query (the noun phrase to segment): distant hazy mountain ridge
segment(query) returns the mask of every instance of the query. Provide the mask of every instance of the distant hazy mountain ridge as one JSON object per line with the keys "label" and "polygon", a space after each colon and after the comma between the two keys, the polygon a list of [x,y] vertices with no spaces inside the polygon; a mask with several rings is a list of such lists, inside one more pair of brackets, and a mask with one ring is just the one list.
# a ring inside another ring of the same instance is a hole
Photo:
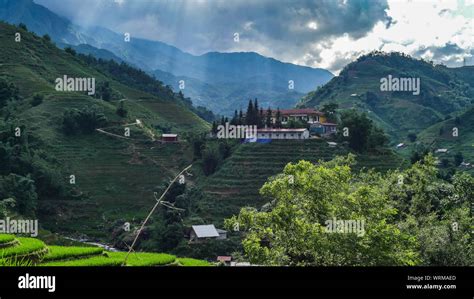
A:
{"label": "distant hazy mountain ridge", "polygon": [[[132,32],[130,42],[126,42],[123,35],[101,27],[82,28],[59,16],[42,6],[35,3],[31,0],[0,0],[0,19],[13,24],[24,23],[31,30],[40,35],[47,34],[61,46],[68,44],[75,46],[82,44],[78,52],[91,54],[104,59],[116,57],[146,71],[176,90],[180,85],[180,80],[184,81],[185,88],[181,90],[185,96],[190,96],[196,104],[208,107],[219,113],[230,114],[236,109],[243,108],[250,98],[258,98],[263,106],[287,108],[293,107],[304,94],[329,81],[333,76],[329,71],[286,63],[251,52],[231,53],[210,52],[199,56],[195,56],[162,42],[135,38]],[[112,53],[107,54],[106,50]]]}

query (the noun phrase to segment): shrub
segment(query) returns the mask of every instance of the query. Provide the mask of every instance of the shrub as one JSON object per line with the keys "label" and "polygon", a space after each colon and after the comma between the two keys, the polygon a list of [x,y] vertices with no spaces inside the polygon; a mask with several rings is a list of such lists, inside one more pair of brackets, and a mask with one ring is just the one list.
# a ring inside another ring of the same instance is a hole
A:
{"label": "shrub", "polygon": [[203,162],[203,170],[205,175],[208,176],[215,172],[220,162],[220,155],[218,150],[213,146],[206,148],[203,152],[202,156]]}
{"label": "shrub", "polygon": [[65,52],[71,54],[73,56],[77,55],[76,54],[76,52],[73,48],[69,47],[66,47],[64,50]]}
{"label": "shrub", "polygon": [[457,152],[454,156],[454,164],[455,166],[459,166],[464,160],[464,158],[461,152]]}
{"label": "shrub", "polygon": [[43,96],[38,94],[36,94],[33,98],[31,102],[31,105],[34,107],[40,105],[43,101]]}
{"label": "shrub", "polygon": [[127,116],[128,112],[124,107],[124,105],[123,101],[120,101],[116,111],[117,115],[118,115],[123,118],[125,118]]}
{"label": "shrub", "polygon": [[27,26],[23,23],[19,23],[18,27],[21,29],[26,30],[24,31],[28,31],[28,30]]}
{"label": "shrub", "polygon": [[0,193],[7,198],[12,198],[15,200],[15,204],[17,211],[23,215],[33,215],[36,209],[37,201],[38,196],[36,192],[35,182],[31,179],[29,175],[25,176],[18,175],[11,172],[8,176],[0,176]]}
{"label": "shrub", "polygon": [[4,106],[8,101],[18,99],[18,97],[19,91],[17,87],[11,83],[9,83],[6,81],[2,79],[0,79],[0,108]]}
{"label": "shrub", "polygon": [[92,133],[97,128],[101,127],[107,123],[107,119],[104,114],[93,107],[93,108],[86,107],[81,110],[76,109],[72,109],[65,111],[63,117],[62,126],[63,132],[67,135],[72,135],[81,133],[88,134]]}
{"label": "shrub", "polygon": [[407,136],[410,141],[411,142],[415,142],[417,138],[417,135],[414,133],[409,133],[408,136]]}

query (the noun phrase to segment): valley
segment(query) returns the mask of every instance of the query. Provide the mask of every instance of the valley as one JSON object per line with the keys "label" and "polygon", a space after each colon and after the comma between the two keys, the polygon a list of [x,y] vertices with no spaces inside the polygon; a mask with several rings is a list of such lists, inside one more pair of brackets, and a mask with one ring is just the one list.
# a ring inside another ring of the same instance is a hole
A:
{"label": "valley", "polygon": [[[103,28],[81,28],[62,20],[71,31],[47,31],[49,35],[38,36],[24,24],[16,26],[0,21],[0,169],[1,213],[22,217],[38,217],[40,224],[39,240],[7,236],[6,252],[29,256],[39,265],[121,265],[125,254],[98,250],[64,248],[59,246],[77,244],[74,239],[108,244],[123,251],[128,249],[137,232],[143,233],[135,248],[144,259],[133,258],[128,265],[207,265],[219,256],[241,256],[272,240],[278,248],[282,236],[271,240],[273,231],[258,226],[271,219],[261,215],[275,215],[277,232],[288,224],[304,226],[331,253],[341,239],[348,246],[360,247],[362,259],[343,256],[342,261],[310,256],[308,264],[370,263],[373,252],[349,238],[320,237],[318,224],[324,222],[322,216],[368,217],[384,229],[371,231],[368,236],[378,247],[382,231],[387,228],[388,234],[406,250],[401,258],[390,251],[390,263],[400,265],[441,264],[446,262],[416,244],[414,235],[423,243],[432,218],[437,213],[444,215],[435,228],[443,230],[452,218],[468,219],[465,212],[470,192],[458,186],[469,186],[474,169],[473,67],[449,68],[397,53],[371,52],[350,63],[336,77],[329,71],[286,63],[251,52],[190,54],[161,42],[136,39],[130,44],[119,42],[121,35]],[[251,141],[228,134],[212,134],[218,123],[227,130],[231,126],[258,126],[263,138]],[[248,231],[232,231],[228,225],[239,216],[263,220],[255,224],[258,239]],[[193,227],[213,225],[218,233],[210,239],[192,243]],[[159,207],[143,230],[138,230],[159,195],[169,189],[164,198],[167,205]],[[441,188],[450,183],[450,196],[465,200],[452,206],[444,202],[443,191],[430,193],[425,190]],[[305,185],[285,187],[284,175],[291,171],[305,179]],[[277,253],[297,264],[306,258],[281,248]],[[412,88],[393,87],[392,78],[414,79]],[[192,164],[178,185],[169,183],[182,169]],[[410,178],[405,185],[392,183],[401,174]],[[283,261],[268,255],[262,263],[272,265]],[[384,256],[377,256],[376,265],[385,265]],[[460,237],[454,248],[461,248],[465,239]],[[381,79],[387,79],[390,87],[381,88]],[[350,125],[352,136],[343,134]],[[314,210],[302,209],[315,203]],[[419,229],[411,225],[419,219]],[[77,85],[68,87],[69,78]],[[289,89],[290,80],[297,87]]]}

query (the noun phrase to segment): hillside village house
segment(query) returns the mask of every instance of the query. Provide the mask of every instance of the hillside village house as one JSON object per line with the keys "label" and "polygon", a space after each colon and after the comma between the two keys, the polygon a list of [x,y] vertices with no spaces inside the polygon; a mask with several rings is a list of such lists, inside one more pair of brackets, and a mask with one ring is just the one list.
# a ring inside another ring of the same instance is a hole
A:
{"label": "hillside village house", "polygon": [[[303,109],[294,109],[280,110],[280,120],[282,125],[286,125],[291,121],[296,121],[308,125],[308,128],[261,128],[257,129],[257,134],[246,138],[251,142],[255,142],[256,139],[264,140],[273,139],[302,140],[310,138],[311,135],[327,136],[336,133],[337,124],[328,122],[323,112],[321,112],[311,108],[305,108]],[[271,122],[276,125],[277,119],[278,110],[271,110]],[[211,131],[210,136],[213,137],[217,137]]]}
{"label": "hillside village house", "polygon": [[205,241],[209,239],[216,239],[220,240],[227,239],[227,231],[219,229],[216,229],[214,225],[212,224],[210,225],[192,225],[189,237],[189,242],[194,243],[199,243]]}
{"label": "hillside village house", "polygon": [[[291,120],[300,122],[305,123],[310,125],[309,134],[318,134],[322,136],[325,136],[336,133],[337,124],[328,122],[326,117],[325,117],[324,113],[311,108],[305,108],[301,109],[292,109],[280,110],[281,123],[284,125],[291,121]],[[276,123],[277,110],[272,110],[272,123]],[[304,138],[292,138],[291,135],[284,139],[306,139]]]}
{"label": "hillside village house", "polygon": [[273,128],[263,128],[257,130],[257,139],[308,139],[310,135],[308,130],[303,128],[286,129],[286,128],[279,129]]}
{"label": "hillside village house", "polygon": [[176,134],[162,134],[161,139],[162,142],[178,142],[178,135]]}
{"label": "hillside village house", "polygon": [[315,123],[310,125],[310,133],[313,134],[318,134],[322,136],[327,136],[333,134],[335,134],[337,132],[336,127],[337,129],[337,124],[333,123],[325,122],[323,123]]}
{"label": "hillside village house", "polygon": [[232,261],[232,257],[230,256],[218,256],[217,259],[218,262],[224,264],[226,266],[230,266]]}

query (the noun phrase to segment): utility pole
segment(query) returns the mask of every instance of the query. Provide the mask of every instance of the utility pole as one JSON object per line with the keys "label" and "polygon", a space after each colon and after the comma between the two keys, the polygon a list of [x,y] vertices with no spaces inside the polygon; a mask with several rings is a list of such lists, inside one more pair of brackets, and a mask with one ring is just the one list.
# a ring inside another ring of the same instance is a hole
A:
{"label": "utility pole", "polygon": [[131,252],[143,229],[151,216],[154,212],[158,205],[162,205],[168,208],[178,210],[184,210],[174,207],[172,203],[163,200],[164,197],[171,187],[180,176],[192,167],[192,164],[185,168],[173,179],[165,190],[159,198],[156,197],[157,193],[155,191],[154,196],[156,201],[157,201],[142,224],[136,235],[132,244],[129,248],[129,250],[124,260],[123,265],[126,265],[127,260]]}

